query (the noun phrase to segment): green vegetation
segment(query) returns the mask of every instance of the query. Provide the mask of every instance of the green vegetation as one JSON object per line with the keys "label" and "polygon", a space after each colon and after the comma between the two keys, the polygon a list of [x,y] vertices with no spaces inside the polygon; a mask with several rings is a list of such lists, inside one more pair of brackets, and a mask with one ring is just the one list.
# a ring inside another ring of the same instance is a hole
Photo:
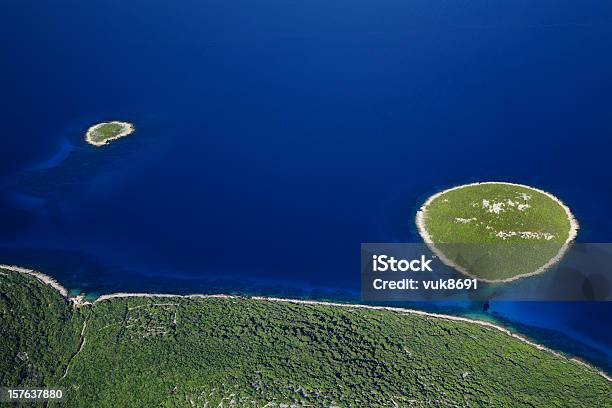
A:
{"label": "green vegetation", "polygon": [[431,198],[417,215],[417,225],[425,241],[433,244],[440,254],[461,271],[485,280],[506,280],[540,272],[552,262],[557,261],[565,250],[567,242],[574,238],[577,226],[569,210],[556,198],[536,189],[509,183],[484,183],[463,186],[445,191]]}
{"label": "green vegetation", "polygon": [[21,274],[0,269],[0,385],[20,385],[26,387],[54,383],[62,374],[62,370],[79,343],[79,331],[82,324],[82,317],[73,310],[61,297],[57,291],[33,278]]}
{"label": "green vegetation", "polygon": [[106,122],[95,125],[89,128],[86,134],[86,140],[91,144],[98,146],[106,144],[112,140],[131,134],[135,130],[132,124],[125,122],[113,121],[111,122]]}
{"label": "green vegetation", "polygon": [[[118,298],[75,309],[53,290],[26,276],[7,271],[0,275],[0,313],[2,317],[0,386],[36,385],[59,386],[66,388],[67,400],[55,406],[74,407],[250,407],[311,406],[315,407],[474,406],[502,407],[541,406],[609,407],[612,387],[609,381],[583,365],[535,348],[494,329],[470,323],[378,310],[286,303],[240,298]],[[21,351],[28,353],[27,363],[18,357]]]}

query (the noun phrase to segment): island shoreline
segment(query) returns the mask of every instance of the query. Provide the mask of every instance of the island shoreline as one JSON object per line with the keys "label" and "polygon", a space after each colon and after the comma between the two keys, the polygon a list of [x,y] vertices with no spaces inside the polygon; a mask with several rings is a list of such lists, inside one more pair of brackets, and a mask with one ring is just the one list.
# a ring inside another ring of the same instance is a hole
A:
{"label": "island shoreline", "polygon": [[[469,277],[474,278],[487,283],[506,283],[536,275],[541,274],[560,261],[563,257],[576,237],[579,229],[579,223],[566,205],[558,198],[552,194],[537,188],[517,183],[489,181],[491,182],[478,182],[461,185],[446,189],[430,196],[423,204],[417,212],[415,219],[415,223],[420,236],[429,249],[446,265]],[[528,189],[541,193],[550,198],[556,203],[561,206],[565,213],[570,226],[568,237],[559,250],[556,255],[545,264],[534,271],[509,278],[499,279],[487,279],[476,276],[470,273],[464,268],[456,264],[437,248],[425,226],[425,222],[427,207],[437,198],[446,193],[468,187],[487,184],[500,184],[514,186]]]}
{"label": "island shoreline", "polygon": [[[88,143],[97,147],[104,146],[108,144],[112,141],[129,135],[135,131],[135,127],[132,123],[119,121],[114,120],[114,121],[103,122],[96,124],[92,126],[87,129],[85,139]],[[123,130],[115,136],[107,138],[102,141],[94,141],[91,135],[98,127],[108,124],[118,124],[123,126]]]}
{"label": "island shoreline", "polygon": [[390,311],[396,313],[413,315],[476,324],[486,328],[497,330],[511,337],[527,344],[539,350],[547,352],[565,360],[575,362],[598,374],[612,383],[612,377],[602,369],[596,367],[576,357],[572,357],[551,349],[524,336],[513,332],[502,326],[483,320],[423,311],[414,309],[384,306],[378,306],[350,303],[344,303],[298,299],[282,298],[263,296],[246,296],[222,294],[192,294],[186,295],[146,293],[129,293],[119,292],[100,296],[93,301],[82,301],[77,297],[70,296],[68,290],[53,278],[43,273],[34,270],[13,265],[0,264],[0,268],[34,277],[42,283],[48,285],[57,290],[64,299],[76,306],[93,306],[97,303],[116,298],[142,297],[155,298],[212,299],[216,298],[227,299],[248,299],[273,302],[309,305],[314,305],[335,307]]}

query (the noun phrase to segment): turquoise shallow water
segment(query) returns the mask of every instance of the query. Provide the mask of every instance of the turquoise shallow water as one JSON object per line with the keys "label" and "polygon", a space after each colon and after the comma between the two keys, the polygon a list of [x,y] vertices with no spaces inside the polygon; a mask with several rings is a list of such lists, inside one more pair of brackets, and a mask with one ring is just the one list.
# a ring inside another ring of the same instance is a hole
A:
{"label": "turquoise shallow water", "polygon": [[[569,205],[581,224],[580,242],[610,242],[612,222],[608,215],[612,201],[611,176],[607,164],[610,148],[609,96],[612,92],[612,7],[597,2],[545,1],[493,4],[481,0],[466,5],[450,2],[265,2],[182,1],[172,4],[160,1],[20,2],[7,5],[5,32],[19,34],[0,36],[0,45],[11,60],[0,68],[5,96],[2,113],[6,118],[0,152],[0,261],[30,265],[59,278],[66,286],[97,294],[118,290],[194,292],[215,291],[253,292],[340,299],[358,298],[360,242],[418,242],[413,220],[416,209],[430,194],[453,185],[482,180],[504,180],[532,185],[554,193]],[[572,348],[605,366],[611,355],[610,304],[492,304],[489,310],[518,323],[563,332]],[[83,133],[93,122],[118,118],[135,122],[137,133],[101,151],[84,144]],[[603,357],[580,351],[584,345],[604,351]],[[462,310],[480,310],[483,305],[462,305]]]}

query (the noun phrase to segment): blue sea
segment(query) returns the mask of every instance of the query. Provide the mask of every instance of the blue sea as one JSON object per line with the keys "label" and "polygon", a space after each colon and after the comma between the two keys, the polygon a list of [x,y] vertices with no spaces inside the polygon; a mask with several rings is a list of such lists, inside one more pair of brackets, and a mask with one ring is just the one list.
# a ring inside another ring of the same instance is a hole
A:
{"label": "blue sea", "polygon": [[[453,1],[233,0],[30,1],[4,2],[0,41],[2,90],[0,168],[0,262],[30,266],[58,278],[68,289],[93,295],[117,291],[258,293],[351,301],[359,298],[360,242],[419,242],[413,220],[416,210],[430,194],[451,186],[486,179],[529,184],[554,193],[570,207],[581,224],[579,242],[611,242],[612,172],[609,165],[612,148],[612,3],[586,0]],[[489,303],[421,304],[416,307],[497,320],[540,341],[612,371],[612,303]],[[84,132],[92,123],[116,119],[135,123],[136,133],[99,150],[83,142]]]}

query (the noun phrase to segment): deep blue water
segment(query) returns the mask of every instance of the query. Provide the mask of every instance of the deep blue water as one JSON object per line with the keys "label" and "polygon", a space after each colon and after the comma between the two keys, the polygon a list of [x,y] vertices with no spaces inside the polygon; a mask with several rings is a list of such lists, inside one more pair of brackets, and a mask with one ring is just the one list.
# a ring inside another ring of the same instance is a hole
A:
{"label": "deep blue water", "polygon": [[[0,262],[26,264],[54,275],[69,288],[98,293],[120,290],[257,292],[344,299],[358,298],[360,242],[418,242],[412,218],[425,197],[445,187],[480,180],[504,180],[538,186],[565,200],[581,223],[580,242],[611,242],[612,173],[609,164],[612,130],[612,4],[598,1],[395,1],[219,1],[22,1],[3,4],[0,76],[3,90],[0,162]],[[486,313],[610,369],[612,357],[611,303],[496,303]],[[118,118],[136,123],[137,134],[97,150],[83,143],[83,131],[94,122]],[[463,313],[479,313],[480,305],[453,305]],[[544,335],[536,328],[556,331]]]}

